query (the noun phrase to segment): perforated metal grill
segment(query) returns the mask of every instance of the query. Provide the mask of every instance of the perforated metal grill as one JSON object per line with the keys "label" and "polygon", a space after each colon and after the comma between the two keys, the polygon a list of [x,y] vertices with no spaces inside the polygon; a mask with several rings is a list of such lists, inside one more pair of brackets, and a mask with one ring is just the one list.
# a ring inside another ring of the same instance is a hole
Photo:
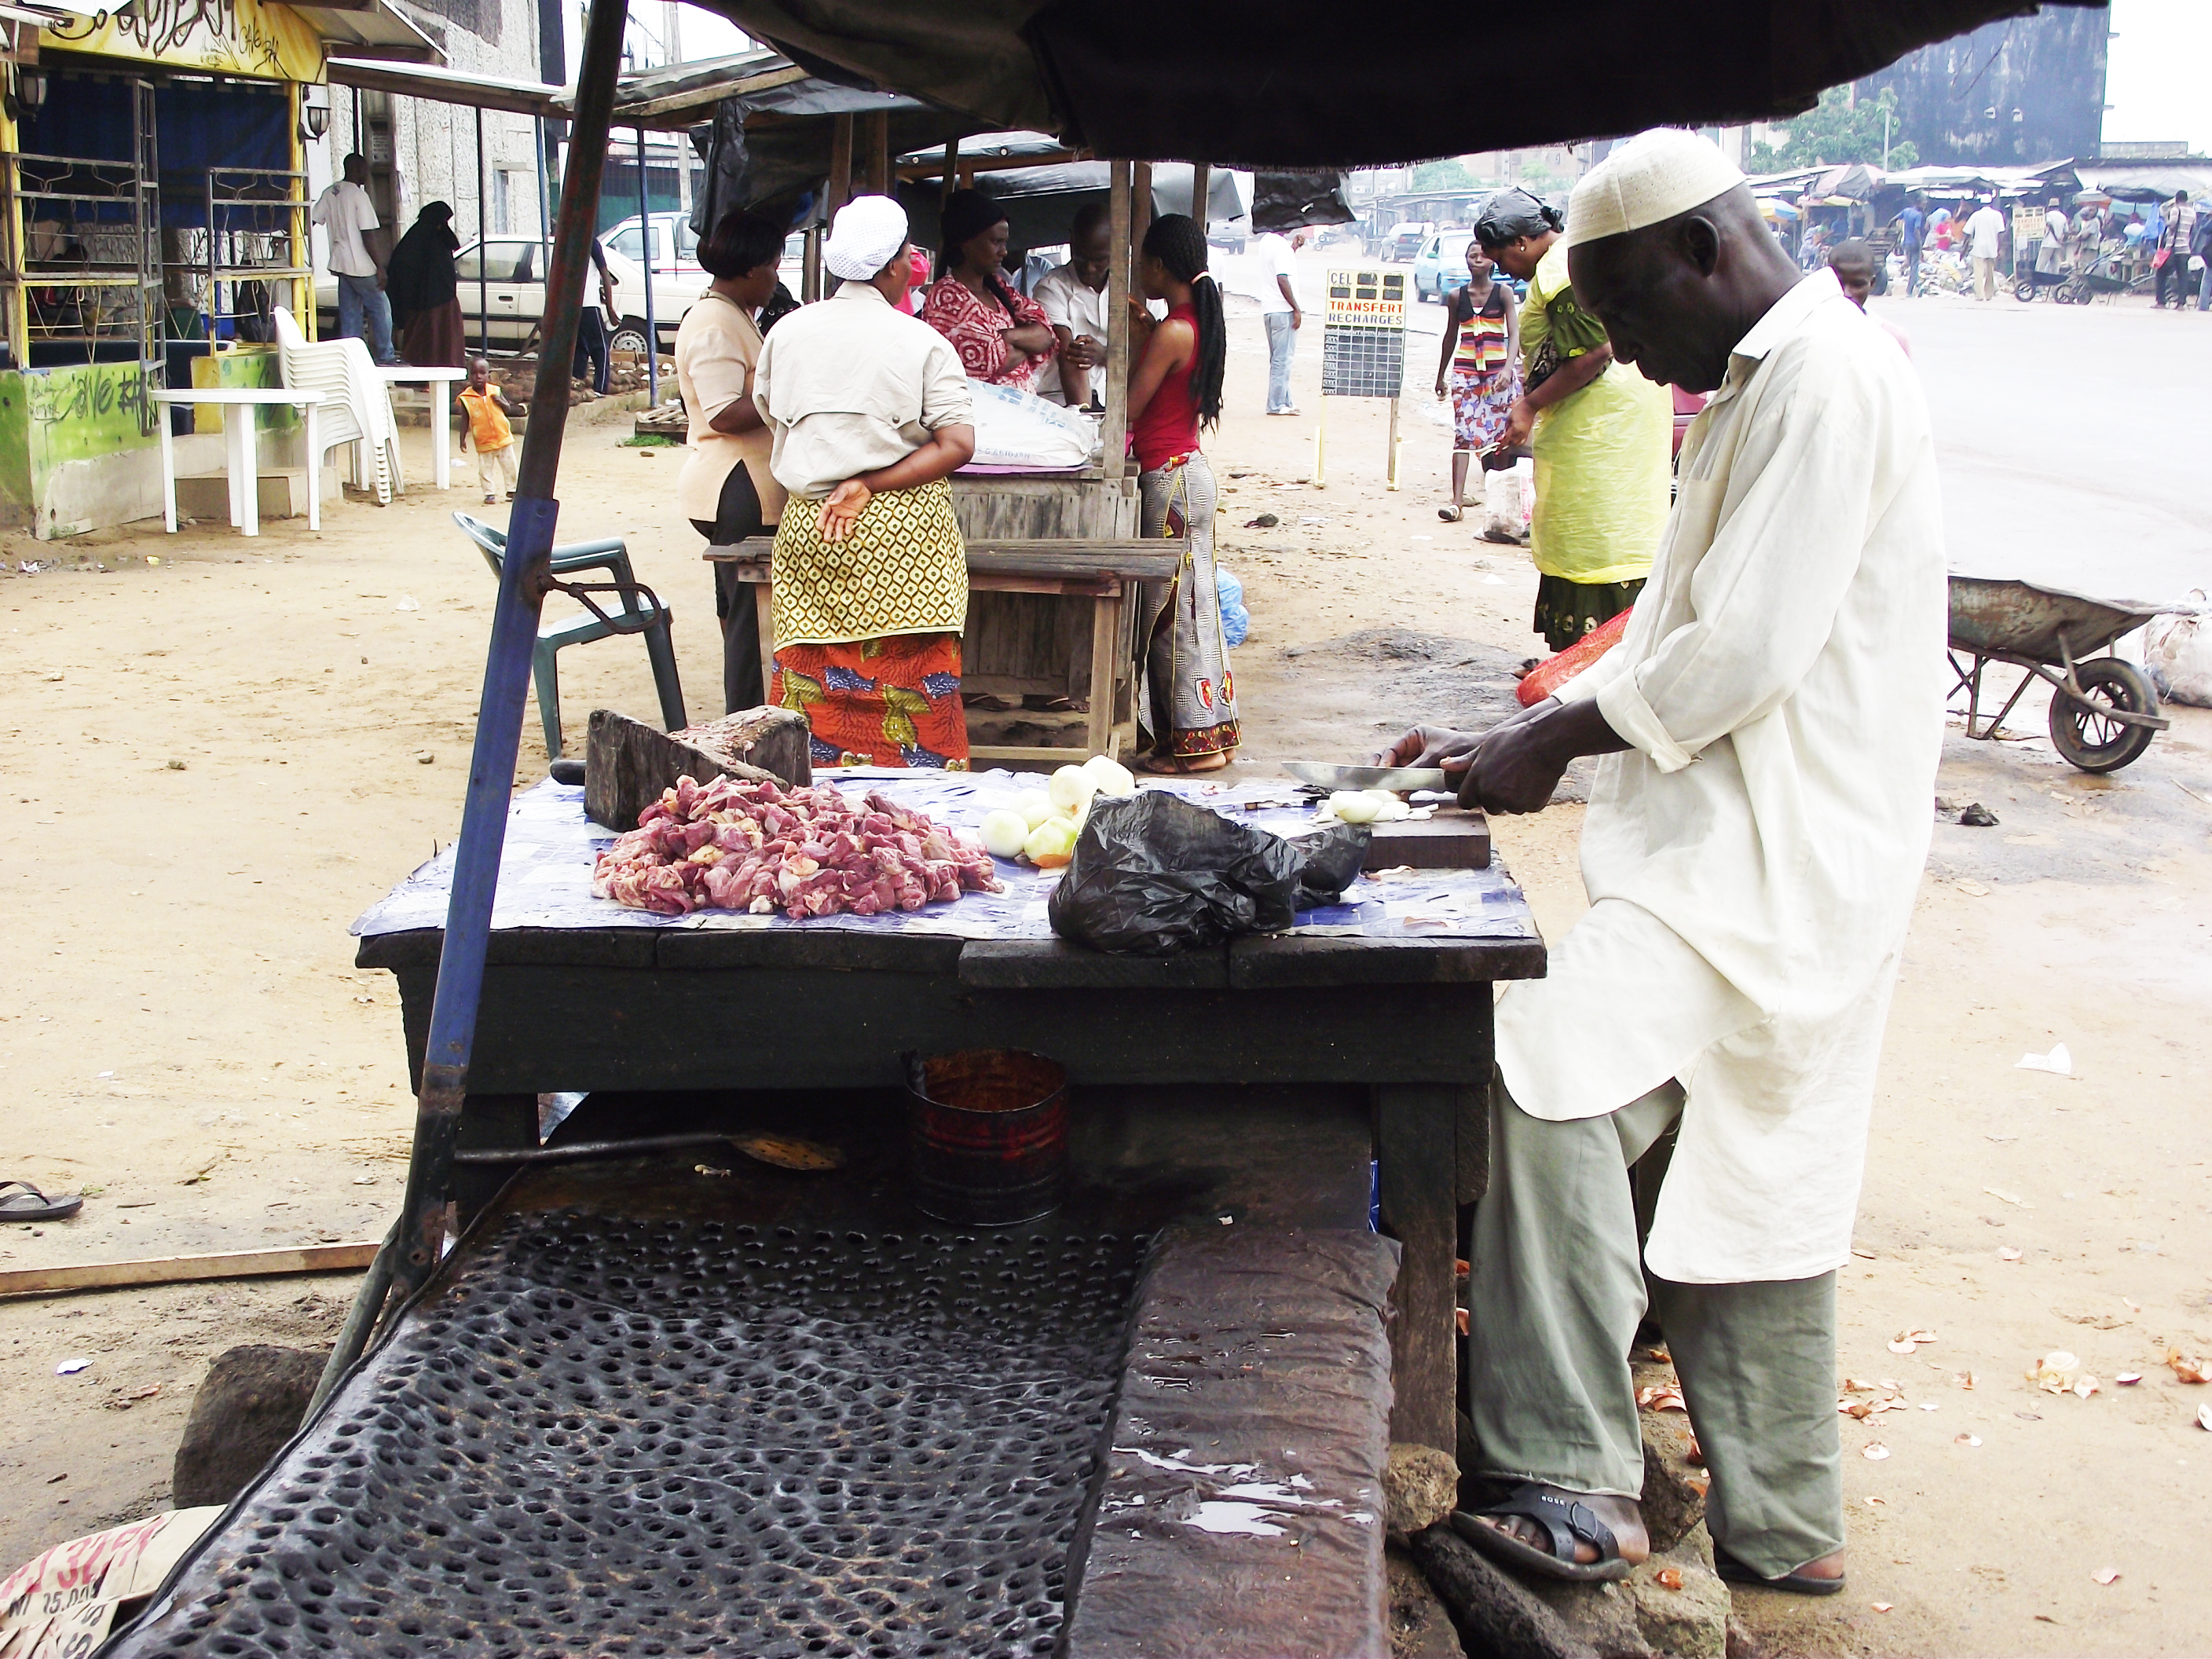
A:
{"label": "perforated metal grill", "polygon": [[1109,1410],[1141,1238],[1035,1234],[876,1236],[562,1215],[520,1220],[489,1245],[453,1291],[423,1305],[191,1566],[174,1596],[119,1645],[129,1654],[739,1654],[752,1659],[1036,1655],[1051,1651],[1063,1620],[1064,1570]]}

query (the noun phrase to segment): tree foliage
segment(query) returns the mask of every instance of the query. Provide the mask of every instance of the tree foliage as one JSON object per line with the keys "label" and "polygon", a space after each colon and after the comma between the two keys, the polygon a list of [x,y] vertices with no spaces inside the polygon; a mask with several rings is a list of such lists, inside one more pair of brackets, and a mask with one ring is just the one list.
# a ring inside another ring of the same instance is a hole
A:
{"label": "tree foliage", "polygon": [[1885,114],[1888,116],[1890,139],[1886,166],[1893,169],[1910,168],[1918,162],[1917,147],[1899,136],[1894,90],[1885,87],[1877,97],[1850,105],[1845,88],[1835,87],[1822,92],[1816,107],[1790,121],[1785,142],[1780,145],[1753,143],[1747,165],[1753,173],[1770,173],[1818,166],[1860,162],[1883,167]]}
{"label": "tree foliage", "polygon": [[1422,163],[1412,169],[1411,187],[1415,191],[1445,191],[1478,188],[1480,183],[1461,160],[1451,158]]}

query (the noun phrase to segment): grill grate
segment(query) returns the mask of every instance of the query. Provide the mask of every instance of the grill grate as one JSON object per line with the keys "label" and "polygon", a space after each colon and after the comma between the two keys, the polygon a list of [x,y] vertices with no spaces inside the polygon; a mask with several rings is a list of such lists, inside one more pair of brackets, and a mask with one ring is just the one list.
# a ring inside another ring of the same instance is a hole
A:
{"label": "grill grate", "polygon": [[693,1222],[641,1222],[575,1214],[518,1218],[447,1288],[423,1304],[189,1568],[176,1591],[116,1648],[130,1655],[737,1654],[757,1659],[1049,1654],[1063,1624],[1066,1569],[1111,1405],[1142,1237],[937,1233],[870,1235]]}

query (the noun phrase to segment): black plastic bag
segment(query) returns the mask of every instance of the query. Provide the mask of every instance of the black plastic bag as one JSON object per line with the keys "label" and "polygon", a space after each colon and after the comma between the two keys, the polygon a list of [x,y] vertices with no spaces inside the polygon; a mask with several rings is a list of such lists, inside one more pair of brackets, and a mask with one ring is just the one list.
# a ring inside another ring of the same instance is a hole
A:
{"label": "black plastic bag", "polygon": [[1096,800],[1077,841],[1071,862],[1048,902],[1048,924],[1058,935],[1110,953],[1158,957],[1212,945],[1234,936],[1279,930],[1291,925],[1297,909],[1334,902],[1361,868],[1371,832],[1364,826],[1339,825],[1322,836],[1296,843],[1161,791],[1146,791],[1132,797]]}

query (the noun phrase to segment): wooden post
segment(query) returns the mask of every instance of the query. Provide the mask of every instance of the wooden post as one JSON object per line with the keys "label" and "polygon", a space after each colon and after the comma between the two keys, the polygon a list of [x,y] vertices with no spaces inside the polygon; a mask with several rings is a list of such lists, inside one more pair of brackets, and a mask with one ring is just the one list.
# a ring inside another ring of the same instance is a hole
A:
{"label": "wooden post", "polygon": [[1209,225],[1211,167],[1210,163],[1194,163],[1192,175],[1192,203],[1190,216],[1194,219],[1202,237],[1206,234]]}
{"label": "wooden post", "polygon": [[1131,375],[1131,325],[1129,303],[1133,265],[1131,167],[1126,161],[1109,162],[1109,221],[1112,252],[1108,284],[1107,316],[1109,359],[1107,366],[1106,408],[1102,433],[1103,471],[1109,478],[1124,477],[1127,429],[1127,395]]}
{"label": "wooden post", "polygon": [[1462,1090],[1453,1085],[1390,1085],[1376,1088],[1381,1226],[1401,1244],[1401,1263],[1390,1297],[1395,1315],[1390,1328],[1395,1394],[1389,1437],[1456,1453],[1457,1352],[1454,1265],[1456,1248],[1457,1127]]}
{"label": "wooden post", "polygon": [[1394,395],[1389,400],[1386,489],[1394,492],[1400,489],[1400,453],[1401,447],[1400,428],[1401,398]]}
{"label": "wooden post", "polygon": [[1131,183],[1131,216],[1129,249],[1133,292],[1139,291],[1135,282],[1136,263],[1152,217],[1152,167],[1150,162],[1132,163]]}
{"label": "wooden post", "polygon": [[1325,488],[1326,428],[1327,398],[1324,393],[1320,398],[1316,434],[1313,471],[1310,482],[1316,489]]}
{"label": "wooden post", "polygon": [[956,137],[948,141],[945,149],[944,169],[940,191],[940,205],[946,201],[957,187],[957,173],[959,163],[959,140]]}
{"label": "wooden post", "polygon": [[891,158],[890,151],[889,112],[881,111],[870,113],[866,132],[866,179],[868,190],[873,193],[888,195],[891,193]]}
{"label": "wooden post", "polygon": [[823,287],[822,258],[824,232],[821,224],[811,224],[805,233],[802,274],[801,302],[811,303],[822,298]]}
{"label": "wooden post", "polygon": [[833,116],[831,133],[832,140],[825,218],[831,218],[851,198],[852,192],[855,117],[849,113]]}

